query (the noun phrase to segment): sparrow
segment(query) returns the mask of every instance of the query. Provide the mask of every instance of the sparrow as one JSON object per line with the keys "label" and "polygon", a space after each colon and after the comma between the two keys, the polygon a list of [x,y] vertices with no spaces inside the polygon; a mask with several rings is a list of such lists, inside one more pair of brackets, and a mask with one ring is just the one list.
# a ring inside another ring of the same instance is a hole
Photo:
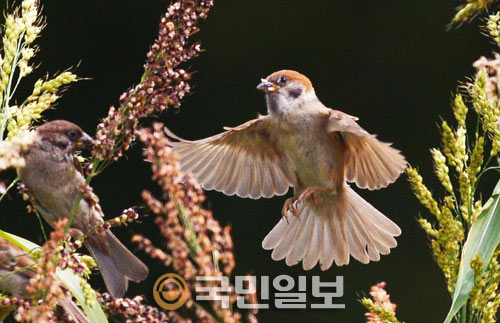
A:
{"label": "sparrow", "polygon": [[[82,187],[86,187],[86,182],[74,153],[78,150],[91,148],[92,138],[79,127],[73,123],[62,120],[56,120],[44,124],[36,128],[35,140],[22,154],[25,161],[24,167],[17,169],[20,178],[35,199],[35,206],[48,223],[52,225],[55,220],[68,218],[79,196],[82,192]],[[101,232],[90,232],[98,226],[104,223],[102,210],[94,198],[84,195],[79,203],[71,225],[71,233],[78,236],[89,234],[84,243],[87,248],[96,261],[108,291],[114,297],[123,297],[128,287],[128,280],[139,282],[145,279],[148,274],[148,268],[119,241],[109,229]]]}
{"label": "sparrow", "polygon": [[[0,238],[0,290],[7,292],[16,297],[32,298],[32,296],[26,289],[30,281],[37,274],[35,268],[36,262],[28,253],[18,246],[3,238]],[[66,293],[62,293],[62,295],[57,299],[58,305],[62,307],[76,322],[82,323],[90,322],[80,309]]]}
{"label": "sparrow", "polygon": [[348,184],[354,182],[358,187],[373,190],[383,188],[394,182],[405,169],[407,164],[400,152],[387,143],[382,142],[359,126],[356,117],[326,107],[317,97],[311,82],[306,76],[291,70],[281,70],[270,75],[258,84],[257,89],[265,93],[268,114],[232,128],[224,127],[225,132],[201,140],[191,141],[181,139],[166,128],[167,135],[172,139],[170,145],[179,156],[182,170],[195,176],[206,190],[212,189],[228,194],[255,199],[283,195],[293,186],[294,195],[285,202],[282,211],[283,217],[264,239],[262,245],[264,249],[273,250],[271,255],[274,260],[286,259],[286,264],[292,266],[302,261],[304,270],[310,270],[319,262],[321,270],[329,269],[334,261],[337,266],[348,265],[351,256],[362,263],[377,261],[397,245],[395,238],[401,234],[400,228],[356,193]]}

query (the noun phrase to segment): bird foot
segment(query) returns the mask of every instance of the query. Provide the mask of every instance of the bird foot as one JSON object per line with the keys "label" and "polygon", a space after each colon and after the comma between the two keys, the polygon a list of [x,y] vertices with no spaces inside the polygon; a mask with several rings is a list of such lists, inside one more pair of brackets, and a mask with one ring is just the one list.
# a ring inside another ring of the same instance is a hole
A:
{"label": "bird foot", "polygon": [[303,202],[309,198],[312,198],[314,204],[319,203],[314,193],[321,192],[328,192],[335,193],[335,190],[330,189],[321,187],[314,186],[308,188],[299,195],[299,197],[292,197],[287,199],[284,204],[282,210],[282,215],[288,222],[287,215],[290,211],[294,216],[299,217],[301,212],[297,209],[296,205]]}
{"label": "bird foot", "polygon": [[293,198],[289,198],[286,200],[282,209],[282,215],[288,222],[287,215],[289,211],[296,217],[300,216],[300,212],[294,205],[294,204],[297,199],[296,197],[291,197]]}
{"label": "bird foot", "polygon": [[330,189],[321,187],[313,186],[312,186],[303,191],[297,199],[297,203],[301,203],[308,199],[308,198],[312,198],[314,204],[318,203],[317,197],[316,197],[315,193],[320,192],[335,192]]}

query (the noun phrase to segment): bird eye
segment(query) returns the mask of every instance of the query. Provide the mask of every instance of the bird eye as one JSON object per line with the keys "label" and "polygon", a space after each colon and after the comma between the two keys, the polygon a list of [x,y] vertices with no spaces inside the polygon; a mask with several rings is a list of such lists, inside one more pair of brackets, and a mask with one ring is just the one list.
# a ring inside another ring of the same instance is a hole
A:
{"label": "bird eye", "polygon": [[282,85],[287,83],[288,82],[288,78],[284,76],[282,76],[278,78],[277,83]]}
{"label": "bird eye", "polygon": [[69,130],[67,134],[70,139],[77,139],[79,136],[78,132],[75,130]]}

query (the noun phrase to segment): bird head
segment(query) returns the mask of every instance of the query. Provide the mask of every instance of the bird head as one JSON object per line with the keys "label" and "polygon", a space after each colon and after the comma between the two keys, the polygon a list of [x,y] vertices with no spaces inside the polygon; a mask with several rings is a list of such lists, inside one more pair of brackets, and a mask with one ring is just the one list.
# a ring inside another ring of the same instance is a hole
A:
{"label": "bird head", "polygon": [[311,82],[307,77],[295,71],[289,70],[283,70],[273,73],[264,79],[261,79],[261,83],[256,88],[266,93],[266,98],[269,114],[286,114],[300,108],[305,104],[312,101],[317,100],[315,92]]}
{"label": "bird head", "polygon": [[92,142],[92,138],[87,134],[77,125],[68,121],[62,120],[56,120],[45,123],[36,129],[39,138],[43,143],[47,143],[59,149],[68,154],[73,154],[77,150],[87,149],[91,148]]}

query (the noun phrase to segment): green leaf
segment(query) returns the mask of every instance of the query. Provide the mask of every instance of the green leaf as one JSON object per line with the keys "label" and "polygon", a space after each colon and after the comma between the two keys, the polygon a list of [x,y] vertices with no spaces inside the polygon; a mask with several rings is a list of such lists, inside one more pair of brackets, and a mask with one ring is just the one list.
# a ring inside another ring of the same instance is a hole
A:
{"label": "green leaf", "polygon": [[[90,301],[95,305],[90,306],[85,303],[85,298],[81,283],[84,279],[77,275],[69,268],[64,270],[58,268],[56,274],[57,276],[63,284],[72,294],[76,298],[77,302],[82,308],[90,322],[103,323],[108,321],[95,296]],[[22,248],[28,252],[31,252],[32,250],[41,248],[40,246],[28,240],[0,230],[0,237],[4,238]]]}
{"label": "green leaf", "polygon": [[0,309],[0,322],[2,322],[17,308],[14,306],[1,306]]}
{"label": "green leaf", "polygon": [[466,303],[469,297],[469,294],[474,285],[474,276],[473,271],[470,266],[470,262],[475,255],[479,254],[481,260],[484,264],[483,272],[487,268],[493,254],[500,240],[500,180],[496,186],[490,198],[485,205],[483,211],[473,224],[470,230],[462,252],[461,261],[451,307],[444,323],[449,323],[458,312]]}

